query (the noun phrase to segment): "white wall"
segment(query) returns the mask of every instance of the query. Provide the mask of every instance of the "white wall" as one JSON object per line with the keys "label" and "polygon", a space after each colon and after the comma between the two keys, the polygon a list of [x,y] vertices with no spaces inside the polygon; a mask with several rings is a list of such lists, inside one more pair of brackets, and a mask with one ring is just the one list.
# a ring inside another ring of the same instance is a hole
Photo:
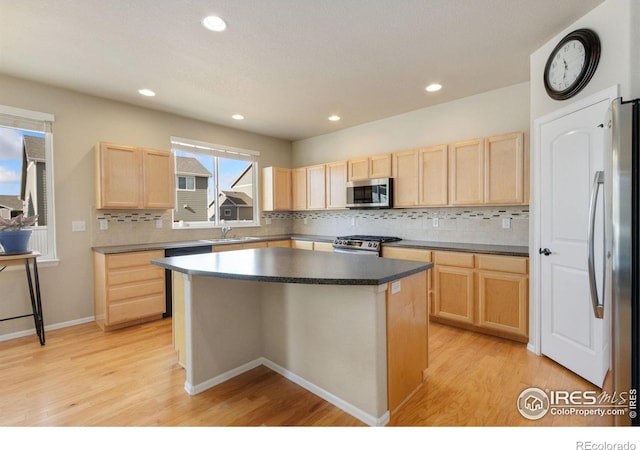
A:
{"label": "white wall", "polygon": [[[289,166],[291,162],[291,142],[285,141],[100,98],[7,76],[0,76],[0,104],[13,107],[54,114],[55,118],[54,129],[54,179],[57,241],[59,264],[54,267],[44,267],[40,269],[45,325],[58,324],[93,317],[92,236],[95,232],[94,187],[93,147],[99,141],[104,141],[169,150],[172,135],[230,146],[261,151],[261,165]],[[24,271],[8,271],[0,275],[0,317],[6,317],[30,312]],[[136,239],[149,243],[154,238],[165,241],[201,239],[220,236],[218,230],[194,230],[170,230],[170,224],[165,221],[165,229],[156,237],[147,230],[131,224],[113,230],[116,234],[110,242],[127,239],[135,233]],[[28,318],[0,323],[0,336],[33,328],[33,321]],[[75,220],[85,220],[88,228],[88,232],[71,232],[71,222]]]}
{"label": "white wall", "polygon": [[526,82],[431,107],[368,123],[329,134],[294,142],[293,147],[293,166],[297,167],[370,155],[493,135],[514,131],[529,130],[529,83]]}
{"label": "white wall", "polygon": [[[636,0],[607,0],[560,33],[533,53],[530,58],[531,102],[531,121],[582,99],[602,90],[618,84],[620,88],[620,95],[626,99],[634,98],[640,95],[640,69],[638,65],[640,57],[638,50],[640,45],[640,3]],[[578,28],[590,28],[597,33],[601,41],[601,55],[599,64],[591,81],[581,92],[571,99],[563,101],[552,100],[546,93],[543,81],[543,73],[547,58],[559,41],[568,33]]]}

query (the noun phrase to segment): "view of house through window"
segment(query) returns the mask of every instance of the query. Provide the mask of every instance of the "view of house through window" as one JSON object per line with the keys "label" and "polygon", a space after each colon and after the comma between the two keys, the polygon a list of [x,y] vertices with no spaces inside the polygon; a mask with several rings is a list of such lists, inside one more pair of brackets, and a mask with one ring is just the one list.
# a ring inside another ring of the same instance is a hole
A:
{"label": "view of house through window", "polygon": [[48,206],[49,200],[48,191],[51,189],[47,181],[47,166],[46,137],[44,133],[0,126],[0,216],[4,218],[12,218],[22,214],[26,216],[38,215],[38,219],[34,227],[29,244],[29,248],[39,252],[46,257],[51,255],[49,220],[50,211]]}
{"label": "view of house through window", "polygon": [[256,170],[258,153],[253,151],[227,148],[205,143],[192,141],[175,137],[172,141],[172,149],[175,155],[176,185],[176,208],[172,219],[177,226],[219,226],[232,224],[243,225],[254,225],[258,224],[256,200],[257,196]]}

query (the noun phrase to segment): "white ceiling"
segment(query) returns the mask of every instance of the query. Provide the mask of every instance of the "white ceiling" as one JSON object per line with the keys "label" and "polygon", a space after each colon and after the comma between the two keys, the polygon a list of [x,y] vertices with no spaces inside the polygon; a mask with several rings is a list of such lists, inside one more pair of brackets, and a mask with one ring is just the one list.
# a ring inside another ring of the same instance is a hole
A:
{"label": "white ceiling", "polygon": [[[0,72],[117,100],[281,138],[299,140],[529,80],[529,55],[566,27],[599,4],[600,0],[77,0],[0,0]],[[229,28],[221,34],[203,29],[199,20],[213,13],[226,19]],[[439,93],[428,94],[423,87],[434,81],[445,85]],[[141,97],[136,90],[145,87],[157,92],[156,98]],[[241,123],[230,118],[237,112],[247,117]],[[326,120],[333,113],[343,118],[336,123]]]}

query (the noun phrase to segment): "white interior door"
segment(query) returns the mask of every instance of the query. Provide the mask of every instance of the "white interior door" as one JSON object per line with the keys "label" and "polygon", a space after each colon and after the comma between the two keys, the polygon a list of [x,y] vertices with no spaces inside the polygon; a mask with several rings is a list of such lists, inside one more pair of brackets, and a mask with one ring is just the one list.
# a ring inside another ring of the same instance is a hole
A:
{"label": "white interior door", "polygon": [[[548,249],[550,254],[540,254],[540,287],[541,352],[601,388],[608,369],[610,356],[609,313],[602,319],[596,319],[591,302],[588,271],[588,248],[587,244],[590,196],[596,172],[604,170],[604,157],[611,150],[605,140],[604,127],[598,125],[605,123],[610,101],[604,100],[542,124],[540,128],[540,245],[542,250]],[[598,203],[595,233],[595,242],[602,243],[604,234],[603,215],[603,194],[601,190]],[[601,244],[595,246],[598,290],[603,296],[603,253]]]}

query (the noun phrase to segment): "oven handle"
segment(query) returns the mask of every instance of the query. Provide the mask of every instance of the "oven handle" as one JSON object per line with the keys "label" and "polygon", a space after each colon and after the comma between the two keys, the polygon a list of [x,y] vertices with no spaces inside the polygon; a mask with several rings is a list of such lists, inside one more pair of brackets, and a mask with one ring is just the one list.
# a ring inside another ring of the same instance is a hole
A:
{"label": "oven handle", "polygon": [[334,248],[334,253],[353,254],[361,255],[378,256],[378,252],[377,251],[350,249]]}

